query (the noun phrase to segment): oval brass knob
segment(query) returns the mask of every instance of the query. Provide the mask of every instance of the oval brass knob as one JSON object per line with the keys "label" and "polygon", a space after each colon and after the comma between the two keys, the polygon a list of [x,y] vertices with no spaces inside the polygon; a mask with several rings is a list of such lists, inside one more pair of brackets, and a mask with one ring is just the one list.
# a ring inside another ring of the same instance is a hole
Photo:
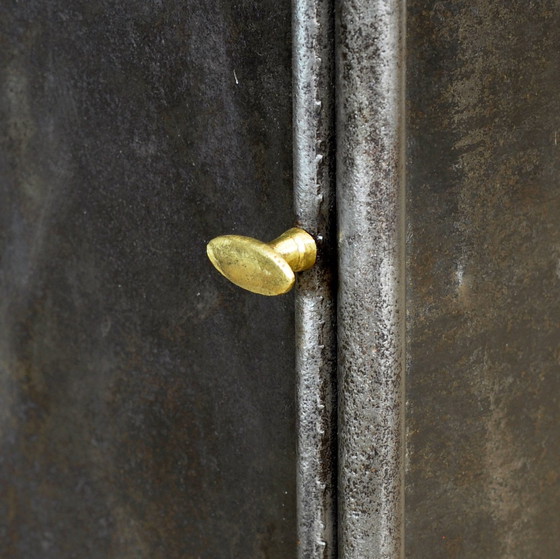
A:
{"label": "oval brass knob", "polygon": [[295,272],[303,271],[312,267],[316,259],[316,244],[312,236],[302,229],[293,227],[271,242],[265,243],[253,238],[236,235],[227,235],[214,238],[207,244],[207,254],[212,263],[219,272],[236,285],[252,292],[269,296],[278,295],[288,292],[293,286],[295,282]]}

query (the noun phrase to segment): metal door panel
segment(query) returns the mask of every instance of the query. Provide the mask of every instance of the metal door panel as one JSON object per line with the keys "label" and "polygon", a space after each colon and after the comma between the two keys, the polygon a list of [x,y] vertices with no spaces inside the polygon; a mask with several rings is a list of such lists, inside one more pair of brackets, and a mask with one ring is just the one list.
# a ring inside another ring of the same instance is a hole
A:
{"label": "metal door panel", "polygon": [[[363,559],[367,557],[556,558],[560,551],[558,460],[559,229],[558,154],[560,14],[556,0],[500,3],[409,0],[294,0],[292,6],[270,2],[212,0],[205,3],[9,2],[0,7],[0,273],[0,555],[10,557],[286,557]],[[318,265],[298,277],[296,297],[264,298],[237,290],[211,269],[203,252],[206,241],[222,233],[241,233],[269,240],[295,223],[315,235],[319,249]]]}
{"label": "metal door panel", "polygon": [[295,553],[295,476],[293,298],[265,299],[235,289],[213,271],[205,259],[205,241],[226,231],[273,237],[292,223],[290,6],[273,2],[24,2],[7,2],[0,9],[1,202],[0,341],[1,388],[0,555],[11,558],[114,557],[293,557]]}
{"label": "metal door panel", "polygon": [[556,138],[560,123],[559,81],[560,15],[558,2],[430,2],[415,0],[408,3],[407,46],[407,132],[408,314],[406,524],[406,556],[413,558],[554,558],[560,556],[560,538],[558,465],[560,457],[559,405],[560,286],[558,272],[558,248],[560,241],[560,159]]}

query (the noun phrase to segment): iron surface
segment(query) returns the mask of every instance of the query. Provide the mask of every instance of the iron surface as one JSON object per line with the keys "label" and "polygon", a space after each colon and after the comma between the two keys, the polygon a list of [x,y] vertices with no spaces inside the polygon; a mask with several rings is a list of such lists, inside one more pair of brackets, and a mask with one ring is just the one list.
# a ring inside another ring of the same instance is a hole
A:
{"label": "iron surface", "polygon": [[302,559],[334,559],[336,555],[336,369],[336,262],[334,172],[334,9],[332,0],[293,0],[293,11],[294,171],[294,203],[297,224],[315,236],[318,247],[318,258],[314,267],[298,276],[296,294],[296,349],[298,429],[298,556]]}
{"label": "iron surface", "polygon": [[336,57],[337,61],[337,189],[339,272],[338,311],[339,408],[339,555],[341,559],[394,559],[403,556],[403,458],[404,292],[404,239],[403,104],[404,72],[403,47],[404,3],[399,0],[340,0],[337,5]]}
{"label": "iron surface", "polygon": [[406,555],[412,559],[534,559],[560,558],[560,266],[560,94],[560,4],[557,0],[492,2],[474,0],[469,2],[408,0],[407,157],[408,320],[406,518]]}
{"label": "iron surface", "polygon": [[271,0],[151,2],[5,0],[0,7],[0,555],[11,559],[243,557],[290,559],[296,555],[296,464],[293,297],[264,298],[239,290],[215,272],[205,257],[205,243],[225,230],[264,238],[292,223],[291,6]]}

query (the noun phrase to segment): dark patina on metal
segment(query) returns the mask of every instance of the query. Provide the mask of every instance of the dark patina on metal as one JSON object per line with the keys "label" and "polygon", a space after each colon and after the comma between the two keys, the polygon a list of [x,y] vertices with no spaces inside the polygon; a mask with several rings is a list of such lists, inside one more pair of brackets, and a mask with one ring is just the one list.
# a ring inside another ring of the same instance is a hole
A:
{"label": "dark patina on metal", "polygon": [[407,217],[408,259],[407,384],[406,553],[410,559],[560,558],[560,141],[560,11],[558,1],[470,2],[410,0],[408,4],[407,95]]}
{"label": "dark patina on metal", "polygon": [[0,4],[0,554],[9,559],[130,558],[255,558],[294,559],[296,544],[293,299],[290,295],[272,300],[241,291],[214,271],[205,256],[205,243],[224,231],[270,238],[292,223],[291,12],[289,4],[268,0],[233,2],[228,0],[147,2],[6,0]]}

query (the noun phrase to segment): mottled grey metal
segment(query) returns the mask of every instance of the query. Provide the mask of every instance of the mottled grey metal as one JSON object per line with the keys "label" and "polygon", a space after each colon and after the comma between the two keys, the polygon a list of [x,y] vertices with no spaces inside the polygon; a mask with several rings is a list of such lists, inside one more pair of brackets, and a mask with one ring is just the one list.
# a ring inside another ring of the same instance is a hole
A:
{"label": "mottled grey metal", "polygon": [[557,0],[492,2],[477,0],[467,2],[408,0],[407,98],[408,102],[407,202],[408,252],[406,555],[412,559],[555,559],[560,557],[560,32],[560,4]]}
{"label": "mottled grey metal", "polygon": [[271,239],[292,224],[291,7],[277,0],[129,2],[94,0],[2,0],[0,4],[0,557],[12,559],[253,558],[293,559],[296,555],[296,462],[293,297],[263,298],[236,288],[215,272],[204,254],[208,239],[227,232]]}
{"label": "mottled grey metal", "polygon": [[296,364],[298,383],[298,556],[303,559],[326,559],[336,557],[336,312],[335,308],[336,274],[334,166],[334,6],[330,0],[295,0],[293,4],[293,38],[294,140],[294,197],[297,224],[313,234],[318,244],[318,259],[315,267],[299,276],[296,297]]}
{"label": "mottled grey metal", "polygon": [[338,345],[339,373],[339,551],[342,559],[395,559],[403,555],[403,378],[404,356],[404,194],[402,145],[403,127],[403,3],[399,0],[339,0],[337,17],[337,195],[339,238]]}

